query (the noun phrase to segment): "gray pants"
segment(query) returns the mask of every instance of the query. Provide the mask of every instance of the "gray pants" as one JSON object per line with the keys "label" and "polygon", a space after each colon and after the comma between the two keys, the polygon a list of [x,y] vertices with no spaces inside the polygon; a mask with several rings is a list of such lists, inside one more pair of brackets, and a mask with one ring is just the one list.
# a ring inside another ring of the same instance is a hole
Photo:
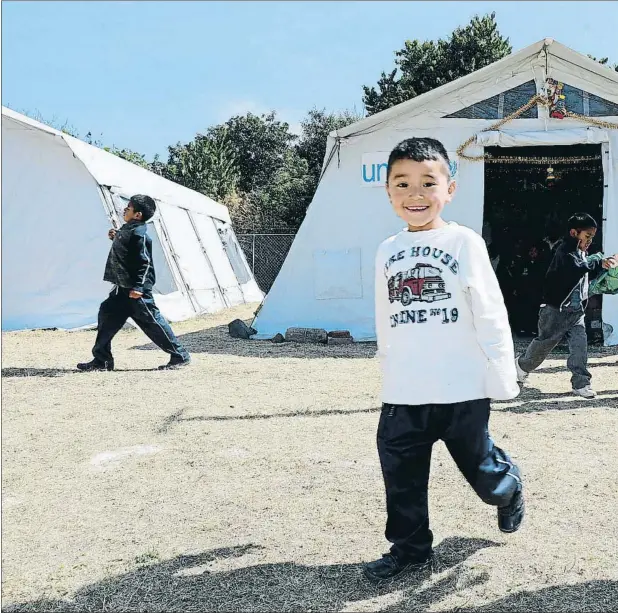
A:
{"label": "gray pants", "polygon": [[587,337],[585,325],[585,315],[581,310],[575,311],[563,310],[547,305],[542,307],[539,314],[538,337],[534,339],[528,347],[526,353],[519,358],[519,365],[523,371],[530,372],[536,369],[547,357],[559,342],[566,336],[569,347],[569,355],[567,366],[572,374],[571,381],[573,389],[580,389],[590,385],[592,375],[587,369]]}

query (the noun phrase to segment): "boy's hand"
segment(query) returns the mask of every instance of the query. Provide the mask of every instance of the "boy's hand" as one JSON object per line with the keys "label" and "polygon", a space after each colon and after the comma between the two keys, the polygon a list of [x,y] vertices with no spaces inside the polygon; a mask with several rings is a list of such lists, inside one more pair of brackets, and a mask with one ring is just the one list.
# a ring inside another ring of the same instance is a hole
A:
{"label": "boy's hand", "polygon": [[618,254],[614,254],[614,255],[607,258],[602,261],[602,267],[607,270],[610,269],[618,267]]}
{"label": "boy's hand", "polygon": [[117,230],[113,228],[108,231],[108,237],[111,241],[112,240],[114,239],[117,232]]}
{"label": "boy's hand", "polygon": [[134,299],[138,299],[142,297],[143,295],[143,293],[134,290],[130,290],[129,295],[130,298]]}

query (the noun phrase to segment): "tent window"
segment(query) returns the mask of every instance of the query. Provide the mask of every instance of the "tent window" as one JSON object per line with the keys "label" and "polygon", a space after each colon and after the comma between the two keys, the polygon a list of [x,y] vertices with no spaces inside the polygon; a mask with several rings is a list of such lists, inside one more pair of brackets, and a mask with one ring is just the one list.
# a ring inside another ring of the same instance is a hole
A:
{"label": "tent window", "polygon": [[618,104],[609,101],[591,94],[589,96],[589,112],[591,117],[618,116]]}
{"label": "tent window", "polygon": [[565,101],[567,110],[582,115],[584,114],[584,103],[583,90],[564,84],[564,89]]}
{"label": "tent window", "polygon": [[618,116],[618,104],[614,103],[575,87],[569,85],[565,83],[564,88],[565,101],[567,110],[577,114],[594,117],[613,116]]}
{"label": "tent window", "polygon": [[217,230],[223,244],[225,252],[240,285],[248,283],[251,279],[251,274],[240,246],[229,224],[223,223],[218,220],[214,220]]}
{"label": "tent window", "polygon": [[[511,114],[529,102],[532,97],[536,95],[536,85],[534,81],[528,81],[528,82],[485,100],[478,102],[445,117],[450,118],[489,119],[500,119]],[[519,118],[538,118],[538,110],[537,105],[535,105],[519,116]]]}
{"label": "tent window", "polygon": [[156,281],[153,290],[155,293],[164,295],[179,291],[171,271],[156,229],[153,222],[147,222],[148,235],[151,237],[152,242],[153,260]]}

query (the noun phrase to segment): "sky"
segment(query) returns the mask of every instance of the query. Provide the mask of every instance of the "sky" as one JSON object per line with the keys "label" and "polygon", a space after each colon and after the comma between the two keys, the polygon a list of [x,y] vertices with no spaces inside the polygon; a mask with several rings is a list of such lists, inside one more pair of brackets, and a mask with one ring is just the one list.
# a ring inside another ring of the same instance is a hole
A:
{"label": "sky", "polygon": [[196,134],[237,114],[274,111],[296,131],[308,110],[315,107],[329,111],[349,109],[362,112],[362,85],[374,85],[382,72],[394,69],[394,52],[403,47],[405,40],[447,38],[456,27],[466,25],[474,15],[495,11],[500,30],[516,51],[549,36],[576,50],[618,63],[618,2],[168,2],[164,1],[116,2],[27,2],[7,0],[2,2],[2,104],[22,112],[36,113],[59,124],[67,123],[82,136],[89,132],[104,143],[166,158],[167,146],[191,140]]}

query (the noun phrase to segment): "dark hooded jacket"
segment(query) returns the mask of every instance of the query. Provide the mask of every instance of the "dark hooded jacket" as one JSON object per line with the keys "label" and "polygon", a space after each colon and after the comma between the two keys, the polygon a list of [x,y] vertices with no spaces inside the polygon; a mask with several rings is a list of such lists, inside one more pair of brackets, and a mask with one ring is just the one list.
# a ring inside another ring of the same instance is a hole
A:
{"label": "dark hooded jacket", "polygon": [[597,259],[589,259],[583,256],[578,248],[578,239],[569,235],[558,243],[553,252],[554,254],[546,274],[543,290],[543,302],[547,304],[561,309],[575,290],[582,284],[582,280],[588,275],[593,278],[602,272],[602,262]]}
{"label": "dark hooded jacket", "polygon": [[141,221],[132,221],[123,225],[117,232],[113,241],[105,267],[104,280],[109,282],[121,288],[130,289],[143,293],[150,293],[155,283],[155,274],[152,255],[152,239],[148,236],[146,223]]}

